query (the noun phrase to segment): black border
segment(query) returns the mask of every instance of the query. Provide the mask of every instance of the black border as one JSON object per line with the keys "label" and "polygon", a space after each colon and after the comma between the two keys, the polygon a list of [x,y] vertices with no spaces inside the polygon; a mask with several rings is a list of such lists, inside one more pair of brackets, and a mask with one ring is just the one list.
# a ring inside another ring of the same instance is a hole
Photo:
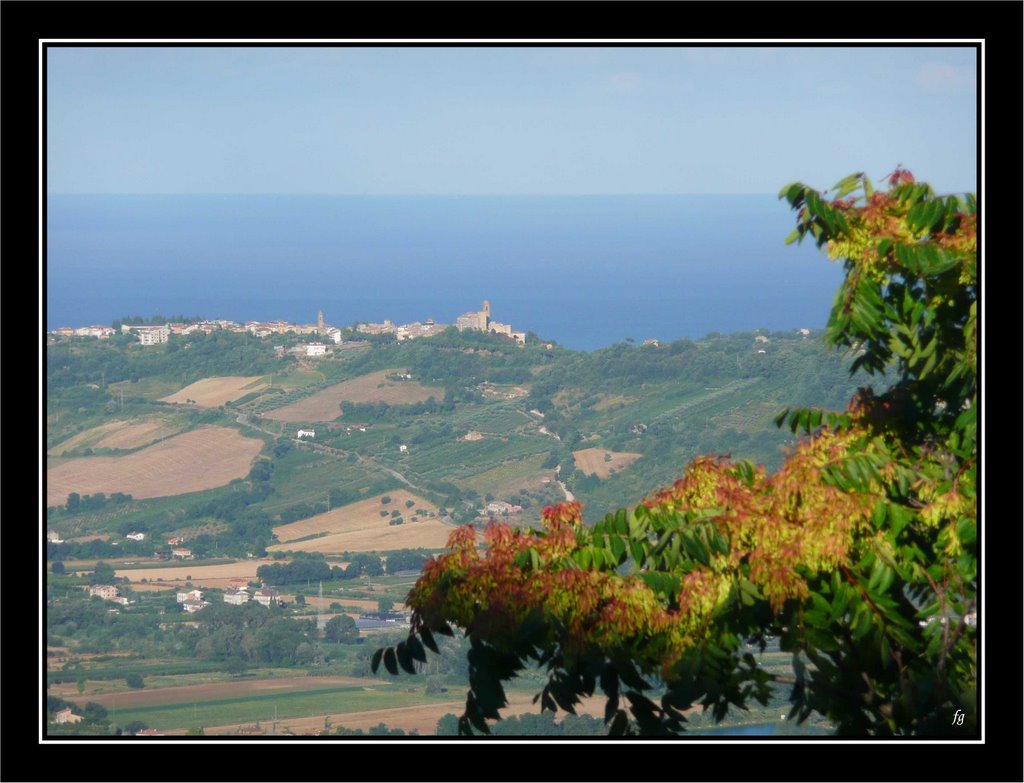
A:
{"label": "black border", "polygon": [[[10,2],[2,2],[2,94],[7,120],[2,137],[6,230],[0,237],[9,261],[34,252],[32,240],[21,242],[35,226],[37,195],[37,122],[38,38],[50,38],[300,38],[313,36],[359,38],[648,38],[653,36],[805,39],[810,47],[823,38],[985,39],[987,154],[992,161],[1006,160],[996,136],[1007,133],[1014,167],[1021,138],[1020,94],[1022,5],[1016,2],[928,3],[903,2],[729,3],[472,3],[166,2]],[[1011,611],[999,613],[1014,627],[1007,670],[985,680],[989,694],[1008,693],[1012,703],[1006,714],[986,722],[987,745],[908,745],[871,741],[842,745],[744,744],[751,754],[723,754],[712,745],[692,746],[687,756],[660,757],[661,750],[676,744],[629,743],[632,753],[627,760],[623,743],[604,742],[566,748],[562,765],[519,752],[510,763],[495,764],[496,757],[466,759],[466,745],[389,743],[387,755],[367,744],[347,742],[340,755],[282,759],[279,767],[249,742],[243,754],[228,751],[227,766],[209,764],[209,743],[170,756],[155,750],[143,757],[125,752],[123,740],[108,757],[106,742],[37,744],[38,663],[32,665],[33,677],[17,677],[17,645],[3,645],[10,653],[3,692],[8,719],[0,738],[14,753],[3,754],[10,779],[179,780],[216,777],[228,780],[333,779],[372,770],[377,779],[691,779],[778,779],[930,780],[1021,779],[1019,686],[1017,659],[1019,610],[1015,601]],[[1019,192],[1004,203],[993,192],[1000,183],[985,177],[979,154],[979,169],[986,198],[986,226],[1020,226]],[[988,574],[1020,573],[1018,552],[990,538],[985,567]],[[29,601],[8,604],[5,629],[11,642],[20,626],[37,628],[36,610]],[[38,563],[13,560],[17,547],[6,547],[7,586],[37,580],[17,579]],[[1002,238],[993,230],[984,234],[983,247],[992,264]],[[7,286],[9,315],[24,316],[16,286]],[[607,750],[616,746],[624,766],[600,765]],[[1015,558],[1008,572],[994,570],[1000,552]],[[1016,492],[1012,492],[1010,520],[1018,540]],[[985,631],[991,649],[1001,631],[992,621]],[[986,597],[988,617],[997,618],[994,589]],[[994,763],[1007,748],[1012,754],[1009,768]],[[1014,231],[1013,265],[1019,257],[1019,233]],[[392,754],[409,748],[409,766]],[[345,752],[358,749],[365,767]],[[40,422],[29,436],[38,442]],[[27,359],[36,366],[38,349]],[[1017,183],[1018,168],[1008,178]]]}

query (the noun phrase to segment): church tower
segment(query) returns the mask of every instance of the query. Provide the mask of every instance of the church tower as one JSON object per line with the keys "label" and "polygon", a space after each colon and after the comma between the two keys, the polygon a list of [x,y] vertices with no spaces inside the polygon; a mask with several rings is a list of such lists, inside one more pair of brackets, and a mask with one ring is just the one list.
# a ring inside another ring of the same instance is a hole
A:
{"label": "church tower", "polygon": [[318,333],[323,334],[325,330],[324,318],[322,310],[319,310],[317,318],[317,327]]}
{"label": "church tower", "polygon": [[480,312],[480,329],[486,332],[489,327],[490,321],[490,307],[489,300],[484,300],[482,308]]}

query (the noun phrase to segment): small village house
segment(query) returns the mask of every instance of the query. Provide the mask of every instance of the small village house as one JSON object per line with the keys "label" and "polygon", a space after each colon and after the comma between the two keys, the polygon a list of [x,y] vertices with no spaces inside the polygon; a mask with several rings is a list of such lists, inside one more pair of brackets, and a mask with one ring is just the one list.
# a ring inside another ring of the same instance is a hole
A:
{"label": "small village house", "polygon": [[55,713],[55,722],[60,724],[69,723],[77,723],[83,720],[83,716],[77,715],[72,712],[71,708],[65,708]]}

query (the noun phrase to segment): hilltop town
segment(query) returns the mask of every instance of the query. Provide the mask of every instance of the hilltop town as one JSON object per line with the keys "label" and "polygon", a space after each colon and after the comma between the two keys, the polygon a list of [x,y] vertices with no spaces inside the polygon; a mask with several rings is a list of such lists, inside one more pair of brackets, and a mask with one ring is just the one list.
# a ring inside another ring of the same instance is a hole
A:
{"label": "hilltop town", "polygon": [[[319,311],[316,324],[301,325],[278,320],[263,322],[253,320],[242,323],[221,319],[145,324],[121,323],[119,327],[98,325],[57,328],[50,333],[50,340],[59,337],[92,337],[105,340],[118,333],[135,335],[143,346],[167,343],[171,334],[185,336],[197,332],[210,333],[221,330],[238,333],[249,333],[261,338],[288,333],[316,336],[324,340],[309,343],[304,347],[307,356],[320,356],[328,354],[328,343],[341,344],[344,340],[343,329],[325,323],[324,314]],[[453,325],[435,322],[433,318],[427,318],[422,322],[396,324],[386,319],[381,323],[361,322],[354,324],[354,332],[370,335],[393,335],[398,342],[438,335]],[[510,324],[497,322],[490,318],[490,301],[484,300],[481,310],[467,312],[457,317],[454,326],[460,331],[477,331],[502,335],[521,345],[526,345],[526,332],[513,330]]]}

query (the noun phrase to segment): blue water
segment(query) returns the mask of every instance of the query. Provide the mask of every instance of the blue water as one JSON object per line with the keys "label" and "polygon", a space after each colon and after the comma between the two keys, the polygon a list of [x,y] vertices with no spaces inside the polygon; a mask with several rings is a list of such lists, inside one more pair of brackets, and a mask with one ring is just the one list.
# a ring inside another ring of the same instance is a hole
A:
{"label": "blue water", "polygon": [[782,241],[794,225],[793,215],[773,196],[391,197],[327,196],[124,196],[50,196],[47,203],[47,327],[105,324],[124,315],[184,314],[243,321],[279,319],[310,324],[322,308],[328,323],[345,326],[357,320],[402,322],[430,318],[447,323],[489,298],[493,318],[572,348],[590,350],[627,339],[697,337],[710,333],[763,328],[777,330],[823,327],[842,271],[811,247],[784,246]]}
{"label": "blue water", "polygon": [[692,732],[690,736],[696,737],[705,736],[770,736],[775,734],[776,724],[770,723],[762,723],[760,724],[751,724],[726,727],[720,727],[697,730]]}

